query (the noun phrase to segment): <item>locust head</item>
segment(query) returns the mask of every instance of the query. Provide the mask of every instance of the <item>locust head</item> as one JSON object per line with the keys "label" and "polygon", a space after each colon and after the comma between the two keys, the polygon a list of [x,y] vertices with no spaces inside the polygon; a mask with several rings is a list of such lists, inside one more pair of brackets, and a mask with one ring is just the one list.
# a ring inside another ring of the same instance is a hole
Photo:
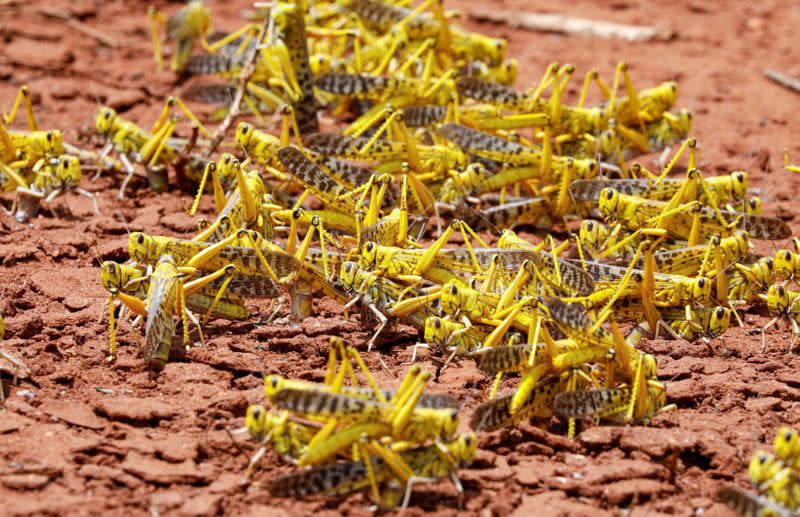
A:
{"label": "locust head", "polygon": [[362,249],[359,262],[365,267],[371,267],[377,265],[378,245],[374,242],[369,241],[365,243]]}
{"label": "locust head", "polygon": [[795,430],[788,427],[783,427],[778,430],[774,443],[775,454],[777,458],[785,462],[789,462],[800,457],[800,434]]}
{"label": "locust head", "polygon": [[747,196],[748,180],[748,176],[746,172],[742,171],[736,171],[730,174],[730,178],[731,194],[734,199],[743,199]]}
{"label": "locust head", "polygon": [[250,143],[254,130],[253,126],[246,122],[241,122],[237,127],[235,136],[235,140],[237,147],[243,150],[247,149],[249,147]]}
{"label": "locust head", "polygon": [[118,293],[127,282],[122,267],[118,264],[112,261],[106,261],[101,264],[101,282],[105,289],[111,293],[114,294]]}
{"label": "locust head", "polygon": [[99,134],[103,135],[107,135],[111,132],[117,117],[116,111],[109,107],[102,107],[99,111],[96,120],[96,129]]}
{"label": "locust head", "polygon": [[450,283],[444,285],[441,290],[441,299],[442,309],[448,314],[456,314],[462,305],[463,294],[456,284]]}
{"label": "locust head", "polygon": [[765,286],[772,285],[774,278],[774,262],[772,258],[768,257],[763,257],[756,262],[751,270],[755,277],[755,279],[760,285]]}
{"label": "locust head", "polygon": [[268,432],[270,432],[274,424],[274,423],[270,417],[271,415],[263,405],[250,405],[246,411],[245,425],[250,435],[254,438],[261,440],[265,438]]}
{"label": "locust head", "polygon": [[782,462],[778,461],[773,455],[764,451],[757,451],[753,456],[748,466],[748,473],[752,482],[756,485],[761,485],[775,478],[782,469]]}
{"label": "locust head", "polygon": [[711,296],[711,283],[708,278],[704,277],[699,277],[692,280],[692,286],[691,295],[692,299],[700,302],[707,301]]}
{"label": "locust head", "polygon": [[781,285],[773,285],[769,287],[767,294],[767,304],[770,314],[777,315],[782,315],[788,312],[791,301],[788,291]]}
{"label": "locust head", "polygon": [[70,186],[75,186],[79,184],[81,177],[81,171],[79,161],[77,157],[69,155],[61,155],[58,161],[58,165],[56,169],[56,175],[63,185]]}
{"label": "locust head", "polygon": [[448,334],[445,323],[441,318],[435,317],[430,317],[425,320],[424,336],[425,342],[436,348],[440,348],[447,342]]}
{"label": "locust head", "polygon": [[140,232],[135,232],[130,234],[129,241],[129,254],[132,259],[138,262],[153,263],[157,261],[161,255],[161,249],[154,237]]}
{"label": "locust head", "polygon": [[763,206],[760,197],[754,196],[747,200],[745,207],[745,212],[750,215],[763,215]]}
{"label": "locust head", "polygon": [[797,261],[797,255],[789,250],[784,249],[776,252],[774,263],[775,271],[777,274],[787,279],[792,279],[798,266]]}
{"label": "locust head", "polygon": [[579,239],[584,245],[597,246],[604,237],[603,226],[595,221],[584,219],[581,223],[579,234]]}
{"label": "locust head", "polygon": [[718,307],[712,310],[711,316],[709,320],[708,327],[704,332],[709,338],[713,338],[722,334],[726,331],[729,325],[731,312],[730,310],[724,307]]}
{"label": "locust head", "polygon": [[477,449],[477,440],[475,434],[471,432],[463,433],[455,440],[446,446],[453,458],[457,460],[459,468],[466,468],[473,462]]}
{"label": "locust head", "polygon": [[600,211],[603,217],[607,220],[615,218],[618,206],[620,202],[620,193],[615,189],[606,187],[601,190],[598,201]]}
{"label": "locust head", "polygon": [[352,261],[348,261],[343,263],[340,271],[339,282],[346,290],[350,291],[355,289],[356,277],[359,267],[357,263]]}

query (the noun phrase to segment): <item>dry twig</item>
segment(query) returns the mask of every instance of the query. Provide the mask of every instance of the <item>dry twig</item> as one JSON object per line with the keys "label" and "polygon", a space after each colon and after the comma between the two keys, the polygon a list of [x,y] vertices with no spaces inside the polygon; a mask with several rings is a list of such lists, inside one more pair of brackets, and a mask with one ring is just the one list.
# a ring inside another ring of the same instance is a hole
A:
{"label": "dry twig", "polygon": [[794,78],[772,69],[766,68],[762,71],[766,77],[772,81],[780,85],[797,93],[800,93],[800,80]]}
{"label": "dry twig", "polygon": [[39,9],[39,13],[45,17],[57,19],[62,21],[69,27],[94,39],[103,45],[113,48],[121,46],[119,42],[100,31],[74,18],[70,13],[57,11],[48,9]]}
{"label": "dry twig", "polygon": [[512,27],[535,31],[565,33],[563,34],[590,36],[606,39],[620,39],[628,41],[670,40],[675,33],[650,26],[639,26],[592,20],[561,15],[539,13],[486,10],[475,10],[470,13],[470,17],[480,20],[506,24]]}
{"label": "dry twig", "polygon": [[251,78],[255,70],[255,64],[260,48],[268,29],[271,18],[271,13],[266,19],[262,25],[255,45],[248,49],[249,53],[245,56],[244,63],[239,79],[239,84],[237,90],[227,114],[225,118],[215,132],[210,145],[205,154],[205,158],[209,158],[224,138],[227,131],[235,118],[239,115],[240,107],[245,91],[247,84]]}

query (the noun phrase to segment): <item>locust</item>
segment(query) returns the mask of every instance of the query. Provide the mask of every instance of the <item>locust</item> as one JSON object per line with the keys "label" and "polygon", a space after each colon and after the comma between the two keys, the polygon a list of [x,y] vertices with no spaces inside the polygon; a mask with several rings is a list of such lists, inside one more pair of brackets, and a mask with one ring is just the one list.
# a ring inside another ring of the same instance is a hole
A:
{"label": "locust", "polygon": [[[39,160],[55,158],[63,154],[65,150],[61,130],[40,130],[32,104],[28,85],[22,85],[8,114],[3,113],[2,120],[0,124],[0,162],[4,163],[14,169],[21,169],[34,166]],[[10,130],[5,127],[13,123],[20,109],[24,105],[28,130]]]}
{"label": "locust", "polygon": [[[656,380],[656,362],[654,356],[636,351],[621,335],[613,322],[611,332],[600,327],[597,322],[591,323],[580,304],[569,304],[555,298],[546,302],[546,315],[554,320],[562,331],[578,343],[585,343],[589,346],[599,346],[599,351],[613,349],[615,358],[614,363],[618,365],[617,369],[631,381],[630,389],[601,396],[608,400],[613,399],[615,404],[620,404],[619,400],[622,396],[626,401],[622,408],[607,414],[623,411],[625,421],[644,419],[659,411],[664,405],[659,403],[665,399],[664,387]],[[588,407],[599,402],[595,398],[584,401]],[[568,416],[576,417],[581,415],[575,414]],[[594,409],[587,410],[590,414]]]}
{"label": "locust", "polygon": [[644,227],[659,228],[668,228],[671,235],[688,240],[690,243],[698,238],[707,239],[714,235],[727,236],[735,230],[746,230],[752,239],[779,240],[787,238],[792,234],[789,228],[782,220],[725,211],[718,212],[725,222],[725,225],[719,223],[713,209],[700,207],[696,202],[688,203],[666,212],[667,203],[648,200],[634,196],[628,196],[608,187],[601,190],[599,197],[599,206],[604,218],[608,220],[616,220],[633,231]]}
{"label": "locust", "polygon": [[773,445],[776,458],[795,469],[800,465],[800,435],[795,429],[787,427],[781,427],[776,434]]}
{"label": "locust", "polygon": [[[282,294],[277,285],[267,276],[248,276],[237,273],[230,276],[224,276],[212,279],[209,283],[186,295],[186,305],[189,310],[204,313],[204,321],[210,317],[234,320],[244,320],[250,315],[243,303],[243,298],[280,298]],[[120,299],[124,305],[135,311],[139,310],[140,304],[146,303],[151,280],[146,270],[135,266],[106,261],[101,264],[101,282],[108,292],[110,357],[114,357],[116,349],[116,333],[113,303],[115,299]],[[220,295],[220,290],[224,287],[224,293]]]}
{"label": "locust", "polygon": [[[179,269],[174,258],[169,255],[162,255],[149,278],[150,282],[146,304],[134,297],[117,295],[135,314],[145,317],[145,336],[142,353],[149,368],[155,371],[160,371],[168,360],[174,327],[173,315],[179,315],[183,323],[183,341],[188,349],[189,343],[188,319],[192,320],[198,328],[202,340],[202,332],[200,324],[188,310],[186,303],[186,292],[191,293],[223,275],[230,277],[235,273],[235,266],[229,266],[187,284],[184,283],[183,274]],[[218,291],[217,298],[223,294],[228,283],[223,283]],[[110,359],[116,357],[113,338]],[[182,270],[190,276],[194,271],[190,268]],[[208,312],[214,310],[213,302]]]}
{"label": "locust", "polygon": [[450,348],[461,353],[468,353],[476,351],[483,346],[483,342],[491,333],[493,329],[489,326],[473,325],[468,327],[461,321],[434,316],[430,316],[424,322],[424,335],[425,343],[436,350]]}
{"label": "locust", "polygon": [[751,480],[758,490],[765,494],[768,500],[779,507],[784,507],[795,511],[800,505],[800,487],[796,473],[792,468],[772,454],[764,451],[756,451],[748,464],[748,473]]}
{"label": "locust", "polygon": [[317,77],[316,86],[325,92],[360,99],[380,100],[388,97],[393,98],[392,105],[398,104],[394,98],[401,94],[406,95],[410,93],[408,103],[423,103],[446,104],[455,91],[455,86],[452,80],[447,81],[455,71],[451,70],[441,76],[434,84],[430,84],[426,81],[415,78],[399,78],[367,74],[351,74],[333,73],[323,74]]}
{"label": "locust", "polygon": [[[414,172],[429,171],[440,173],[469,163],[469,157],[461,151],[444,145],[425,145],[417,144],[411,140],[381,140],[378,131],[370,139],[362,136],[353,137],[330,132],[311,135],[304,142],[308,148],[318,153],[335,157],[359,161],[382,162],[377,168],[378,172],[397,172],[402,170],[402,163],[406,162]],[[398,123],[399,115],[387,119],[391,123]]]}
{"label": "locust", "polygon": [[788,319],[792,328],[792,336],[789,349],[791,351],[800,336],[800,327],[797,325],[800,320],[800,306],[797,302],[800,293],[790,290],[779,284],[774,284],[769,287],[766,295],[762,294],[757,296],[761,299],[765,300],[770,314],[774,316],[762,329],[762,352],[766,350],[766,331],[770,328],[784,319]]}
{"label": "locust", "polygon": [[553,415],[552,403],[556,395],[565,388],[565,384],[557,375],[539,382],[531,392],[521,409],[512,414],[509,408],[513,395],[511,394],[491,399],[476,408],[470,420],[470,427],[477,432],[489,432],[534,418],[547,419]]}
{"label": "locust", "polygon": [[245,419],[246,428],[251,437],[260,442],[261,446],[257,452],[251,457],[246,474],[248,479],[254,467],[267,451],[267,445],[271,444],[275,451],[291,460],[295,460],[303,454],[305,449],[320,427],[289,420],[289,414],[285,411],[280,413],[272,412],[260,405],[251,405],[247,408]]}
{"label": "locust", "polygon": [[762,257],[754,262],[743,263],[738,263],[734,264],[734,269],[728,273],[729,293],[728,298],[732,304],[748,304],[758,295],[763,293],[773,284],[775,276],[775,261],[770,257]]}
{"label": "locust", "polygon": [[95,126],[97,133],[108,140],[100,153],[99,159],[103,160],[112,150],[116,150],[127,174],[121,185],[117,195],[118,199],[124,198],[126,188],[136,171],[132,162],[144,164],[147,171],[150,187],[157,192],[164,192],[167,187],[167,166],[174,164],[179,175],[196,182],[200,180],[204,164],[199,157],[190,154],[187,159],[178,159],[189,153],[195,138],[191,138],[183,150],[179,150],[169,143],[178,121],[177,115],[168,116],[172,106],[176,106],[210,139],[210,134],[191,111],[176,97],[169,97],[166,102],[161,115],[150,132],[134,123],[124,119],[114,110],[108,107],[101,107],[96,117]]}
{"label": "locust", "polygon": [[579,234],[572,238],[579,247],[579,254],[584,256],[582,260],[586,261],[585,255],[594,260],[616,263],[630,263],[634,256],[637,248],[644,242],[649,239],[657,241],[659,248],[667,249],[686,248],[688,242],[668,237],[665,229],[644,228],[632,232],[620,224],[608,225],[596,220],[584,219],[581,223]]}
{"label": "locust", "polygon": [[[40,160],[32,169],[34,177],[30,184],[18,184],[15,191],[15,200],[9,213],[15,213],[17,220],[22,223],[35,216],[38,211],[40,202],[49,207],[53,200],[57,197],[71,191],[88,198],[92,201],[95,214],[100,214],[95,195],[78,186],[82,176],[78,158],[65,154],[56,159],[50,160]],[[11,176],[14,180],[19,181],[19,176]],[[0,165],[0,170],[4,169]]]}
{"label": "locust", "polygon": [[[641,296],[640,283],[645,281],[646,272],[635,268],[630,269],[618,266],[609,265],[593,262],[584,262],[583,265],[595,280],[597,288],[594,293],[587,297],[587,306],[594,307],[598,302],[607,300],[612,295],[620,296],[620,289],[624,294],[620,297]],[[667,307],[692,303],[704,303],[711,297],[711,281],[705,277],[689,277],[671,274],[655,273],[653,277],[653,304],[660,307]],[[624,287],[616,284],[625,277],[629,270],[631,274],[631,280]]]}
{"label": "locust", "polygon": [[541,148],[525,146],[521,144],[513,142],[454,123],[448,123],[441,126],[440,133],[446,138],[454,142],[465,151],[492,160],[513,165],[521,165],[540,168],[539,177],[547,177],[551,170],[559,175],[566,167],[568,162],[573,163],[577,177],[592,178],[598,169],[597,163],[593,160],[584,160],[560,157],[552,154],[548,147],[549,142],[545,140],[545,146]]}
{"label": "locust", "polygon": [[[707,244],[688,247],[681,249],[659,251],[653,254],[655,266],[658,270],[670,274],[677,274],[690,276],[709,273],[719,274],[733,264],[746,258],[749,253],[749,233],[740,231],[721,239],[714,235]],[[639,259],[636,265],[644,267],[644,259]]]}
{"label": "locust", "polygon": [[[544,76],[535,90],[530,94],[516,91],[511,88],[478,80],[473,78],[461,78],[457,84],[458,89],[461,94],[474,99],[502,106],[516,112],[546,112],[551,116],[554,126],[559,132],[575,136],[603,131],[611,118],[621,125],[632,127],[641,127],[644,123],[657,121],[674,105],[678,86],[673,82],[666,82],[656,87],[636,93],[627,73],[627,65],[623,62],[618,65],[613,90],[608,89],[593,70],[587,74],[577,107],[562,105],[561,98],[573,69],[569,64],[562,67],[555,63],[549,66]],[[610,98],[608,102],[598,107],[585,107],[584,104],[590,79],[594,79],[602,89],[605,96]],[[630,97],[616,98],[616,92],[620,76],[623,80]],[[540,95],[548,83],[553,85],[553,94],[549,100],[543,99]]]}
{"label": "locust", "polygon": [[[217,209],[217,218],[192,240],[204,242],[219,242],[237,229],[249,229],[257,231],[261,235],[270,236],[272,231],[270,212],[281,207],[271,202],[266,192],[266,188],[258,171],[253,170],[243,171],[241,165],[237,159],[227,156],[228,162],[224,167],[233,169],[233,175],[236,179],[236,187],[226,196],[222,191],[222,184],[216,173],[217,167],[214,161],[207,163],[195,201],[189,211],[191,215],[196,212],[206,181],[207,176],[211,174],[214,191],[215,205]],[[226,175],[231,173],[226,171]]]}
{"label": "locust", "polygon": [[155,54],[155,59],[159,69],[163,69],[163,61],[159,31],[159,24],[166,26],[166,38],[177,41],[171,64],[172,71],[181,72],[185,69],[195,43],[199,38],[205,45],[205,35],[210,31],[211,14],[201,1],[191,1],[168,18],[153,7],[148,10],[148,16],[150,23],[151,36]]}
{"label": "locust", "polygon": [[[347,291],[355,293],[355,297],[345,304],[345,309],[359,302],[375,316],[380,322],[375,332],[368,342],[368,351],[371,350],[377,338],[389,321],[384,311],[406,294],[404,287],[390,280],[364,270],[355,262],[350,261],[342,264],[339,276],[339,281]],[[409,321],[419,328],[423,328],[424,322],[423,312],[415,311],[405,316]]]}
{"label": "locust", "polygon": [[593,277],[580,267],[569,261],[559,260],[555,249],[550,252],[538,250],[536,246],[529,243],[510,230],[504,230],[498,241],[498,247],[526,251],[528,253],[516,253],[517,261],[509,263],[508,268],[513,270],[522,265],[522,261],[529,260],[536,269],[541,278],[555,288],[561,291],[571,292],[581,295],[589,295],[596,289]]}
{"label": "locust", "polygon": [[[678,193],[680,201],[685,202],[696,200],[705,205],[716,204],[717,208],[727,203],[741,200],[746,197],[748,190],[748,174],[743,171],[735,171],[728,175],[722,176],[715,176],[704,178],[697,169],[692,169],[687,174],[687,179],[666,178],[660,181],[656,178],[626,179],[606,179],[576,180],[569,187],[570,195],[577,201],[592,201],[597,200],[603,188],[612,188],[623,194],[642,197],[649,200],[667,201],[672,200]],[[709,200],[708,193],[713,198]]]}
{"label": "locust", "polygon": [[504,203],[481,209],[477,211],[466,209],[464,213],[458,215],[476,231],[488,229],[503,228],[511,229],[517,226],[528,225],[544,230],[553,227],[553,218],[549,210],[549,202],[545,197],[537,197],[514,199],[510,200],[507,198]]}
{"label": "locust", "polygon": [[[172,255],[178,265],[192,267],[204,267],[210,269],[218,269],[229,264],[236,266],[238,272],[249,275],[268,275],[274,282],[291,277],[299,268],[298,260],[285,252],[261,245],[253,247],[252,243],[257,242],[257,238],[244,231],[240,231],[214,244],[175,238],[149,235],[137,232],[131,234],[129,240],[129,253],[132,259],[139,262],[154,264],[164,254]],[[251,245],[247,247],[228,245],[238,239]]]}
{"label": "locust", "polygon": [[[610,418],[621,415],[626,409],[631,407],[631,401],[634,401],[632,416],[632,420],[647,422],[657,415],[675,407],[666,405],[666,388],[663,383],[656,380],[648,379],[641,392],[637,394],[630,388],[623,388],[569,391],[558,394],[554,400],[555,412],[565,418]],[[631,420],[626,417],[627,422]]]}
{"label": "locust", "polygon": [[[315,465],[359,442],[362,453],[366,454],[365,446],[370,448],[370,452],[377,454],[393,464],[393,471],[402,477],[410,477],[410,467],[375,441],[382,436],[390,436],[399,439],[421,442],[429,438],[447,438],[453,435],[458,424],[457,411],[445,409],[428,409],[415,407],[430,375],[413,367],[407,374],[397,393],[390,402],[366,400],[334,392],[288,388],[280,389],[271,396],[272,404],[306,418],[323,419],[328,423],[315,437],[300,460],[301,465]],[[335,428],[343,426],[338,432],[332,434]],[[377,487],[373,483],[373,493],[377,493]],[[339,378],[345,370],[340,369]]]}
{"label": "locust", "polygon": [[780,517],[789,517],[793,514],[792,510],[788,508],[769,500],[767,497],[757,495],[746,491],[736,486],[722,486],[717,493],[717,497],[730,508],[739,515],[745,517],[759,517],[768,515],[772,515]]}
{"label": "locust", "polygon": [[318,106],[314,93],[314,83],[310,68],[308,46],[304,16],[299,5],[281,2],[271,9],[270,13],[274,20],[275,34],[276,39],[282,41],[288,52],[288,62],[300,95],[293,106],[299,132],[302,136],[320,131],[317,110]]}
{"label": "locust", "polygon": [[[401,389],[394,391],[380,389],[358,351],[353,346],[347,346],[341,338],[331,336],[325,379],[324,383],[315,383],[290,379],[277,375],[266,376],[264,380],[265,398],[272,403],[274,395],[286,388],[302,391],[333,393],[340,393],[350,397],[388,403],[397,397],[404,397],[406,393]],[[447,394],[435,394],[422,392],[417,399],[416,405],[422,408],[441,409],[458,408],[459,402]],[[366,386],[361,386],[354,375],[356,365],[367,380]],[[408,379],[413,380],[420,372],[419,367],[415,366],[408,373]],[[349,377],[353,383],[352,387],[343,384],[345,376]]]}
{"label": "locust", "polygon": [[[685,311],[681,309],[671,309],[661,310],[659,323],[655,332],[651,331],[646,321],[639,323],[626,338],[629,342],[638,341],[638,335],[645,336],[653,335],[658,338],[658,329],[663,329],[674,339],[681,339],[692,341],[702,338],[711,339],[721,336],[727,329],[730,323],[731,311],[728,307],[696,307],[691,309],[691,319],[687,319]],[[638,314],[644,313],[643,307],[633,307],[634,311]],[[622,316],[628,308],[624,307],[620,312]]]}
{"label": "locust", "polygon": [[[397,477],[393,469],[380,457],[371,458],[368,468],[364,460],[324,465],[280,477],[270,482],[270,492],[275,496],[301,498],[320,493],[329,495],[342,494],[369,487],[382,485],[384,489],[377,492],[376,502],[386,509],[399,505],[403,508],[409,505],[413,484],[421,481],[432,482],[450,475],[459,493],[460,498],[463,494],[463,489],[455,473],[455,469],[468,467],[473,460],[476,450],[476,436],[472,433],[464,433],[454,440],[421,447],[414,447],[399,451],[398,457],[408,465],[411,474],[408,478]],[[393,482],[399,482],[400,492],[393,486]]]}
{"label": "locust", "polygon": [[800,241],[795,237],[792,242],[794,251],[783,249],[776,251],[774,259],[774,270],[776,275],[782,278],[789,280],[794,279],[798,271],[800,263],[800,256],[797,255],[800,253]]}

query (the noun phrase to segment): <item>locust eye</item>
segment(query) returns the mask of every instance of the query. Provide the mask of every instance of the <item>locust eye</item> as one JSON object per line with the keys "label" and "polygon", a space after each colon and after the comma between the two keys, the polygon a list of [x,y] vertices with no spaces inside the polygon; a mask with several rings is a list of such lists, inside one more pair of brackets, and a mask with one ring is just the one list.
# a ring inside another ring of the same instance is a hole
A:
{"label": "locust eye", "polygon": [[790,441],[792,439],[793,435],[792,431],[786,431],[784,437],[784,438],[786,441]]}
{"label": "locust eye", "polygon": [[110,119],[112,114],[111,113],[110,111],[106,110],[103,115],[104,115],[104,118],[109,119]]}
{"label": "locust eye", "polygon": [[261,411],[262,412],[260,407],[256,407],[252,412],[254,418],[256,419],[260,419],[261,415]]}
{"label": "locust eye", "polygon": [[138,234],[137,237],[137,241],[140,245],[144,243],[144,235],[142,234]]}
{"label": "locust eye", "polygon": [[246,133],[249,132],[250,128],[248,124],[243,124],[242,127],[242,133]]}
{"label": "locust eye", "polygon": [[450,289],[451,293],[451,295],[456,295],[458,292],[458,288],[454,285],[452,285]]}
{"label": "locust eye", "polygon": [[471,446],[472,440],[470,435],[466,435],[464,438],[464,442],[467,447]]}
{"label": "locust eye", "polygon": [[744,181],[744,177],[742,173],[740,172],[735,175],[736,180],[741,183]]}
{"label": "locust eye", "polygon": [[53,135],[52,131],[48,131],[46,135],[46,139],[49,141],[47,142],[52,141],[53,137]]}
{"label": "locust eye", "polygon": [[749,201],[751,208],[756,208],[757,204],[756,200],[755,198],[751,198]]}
{"label": "locust eye", "polygon": [[778,286],[777,289],[778,295],[782,297],[785,295],[785,288],[784,290],[783,286]]}
{"label": "locust eye", "polygon": [[588,231],[593,231],[594,225],[595,224],[591,221],[589,221],[586,226]]}
{"label": "locust eye", "polygon": [[352,268],[351,269],[352,264],[351,263],[347,263],[344,269],[346,273],[348,273],[350,272]]}
{"label": "locust eye", "polygon": [[613,198],[613,192],[612,190],[608,190],[606,194],[607,199],[610,200]]}
{"label": "locust eye", "polygon": [[670,85],[672,91],[675,92],[677,91],[677,87],[674,83]]}
{"label": "locust eye", "polygon": [[230,164],[231,160],[231,156],[229,155],[225,157],[225,162],[226,164]]}
{"label": "locust eye", "polygon": [[766,262],[766,265],[769,270],[772,270],[774,266],[773,260],[771,258],[767,258],[765,262]]}
{"label": "locust eye", "polygon": [[722,319],[724,317],[725,313],[725,312],[724,308],[720,307],[719,307],[716,312],[716,315],[718,319]]}
{"label": "locust eye", "polygon": [[369,253],[370,252],[374,249],[374,245],[375,246],[373,242],[368,242],[366,245],[366,249]]}
{"label": "locust eye", "polygon": [[698,280],[698,284],[700,288],[704,288],[705,284],[705,278],[701,278]]}
{"label": "locust eye", "polygon": [[65,157],[64,159],[62,159],[61,163],[63,167],[67,167],[68,165],[68,161]]}
{"label": "locust eye", "polygon": [[440,329],[441,327],[441,321],[437,318],[438,319],[434,319],[434,326],[437,328],[435,329]]}
{"label": "locust eye", "polygon": [[272,377],[271,380],[271,384],[273,388],[276,388],[278,384],[278,380],[276,377]]}
{"label": "locust eye", "polygon": [[787,261],[791,259],[791,255],[789,251],[788,250],[784,252],[784,257]]}
{"label": "locust eye", "polygon": [[768,457],[766,454],[763,454],[759,455],[759,462],[763,464],[767,462],[768,461]]}

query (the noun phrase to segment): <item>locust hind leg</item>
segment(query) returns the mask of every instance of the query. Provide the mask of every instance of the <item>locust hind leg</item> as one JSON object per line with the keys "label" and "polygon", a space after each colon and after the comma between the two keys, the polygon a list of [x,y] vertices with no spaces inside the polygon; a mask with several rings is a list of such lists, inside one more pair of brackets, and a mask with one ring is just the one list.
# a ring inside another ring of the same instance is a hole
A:
{"label": "locust hind leg", "polygon": [[116,197],[120,200],[125,198],[125,191],[128,185],[135,173],[135,169],[128,158],[125,154],[120,154],[120,159],[126,171],[126,176],[121,185]]}

